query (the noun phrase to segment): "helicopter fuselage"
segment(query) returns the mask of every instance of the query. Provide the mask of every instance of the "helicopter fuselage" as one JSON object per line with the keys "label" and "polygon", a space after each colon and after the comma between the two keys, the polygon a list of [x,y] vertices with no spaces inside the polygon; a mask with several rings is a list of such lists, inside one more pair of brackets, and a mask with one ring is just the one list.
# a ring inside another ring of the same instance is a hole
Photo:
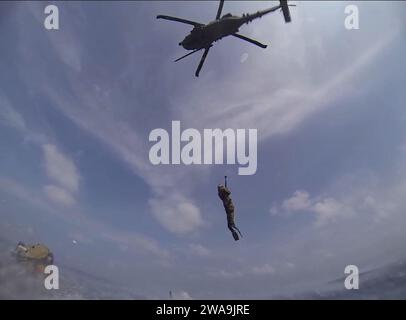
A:
{"label": "helicopter fuselage", "polygon": [[237,16],[227,15],[222,18],[209,23],[210,24],[195,27],[187,37],[179,44],[186,50],[195,50],[207,48],[211,46],[215,42],[227,36],[229,36],[238,32],[240,27],[245,23],[246,23],[246,19]]}

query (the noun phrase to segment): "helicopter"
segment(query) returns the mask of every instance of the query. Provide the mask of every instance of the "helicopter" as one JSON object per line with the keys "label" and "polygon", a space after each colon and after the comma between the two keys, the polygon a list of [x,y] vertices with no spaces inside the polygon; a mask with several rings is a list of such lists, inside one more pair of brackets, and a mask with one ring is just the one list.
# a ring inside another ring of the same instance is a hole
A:
{"label": "helicopter", "polygon": [[203,54],[195,74],[196,77],[198,77],[209,52],[214,43],[228,36],[233,36],[265,49],[268,46],[255,40],[249,38],[238,33],[241,26],[270,13],[280,9],[282,12],[286,23],[291,22],[291,17],[289,7],[294,5],[290,5],[287,0],[280,0],[280,5],[265,10],[259,11],[253,14],[244,14],[241,16],[235,16],[229,13],[221,16],[224,4],[224,0],[220,0],[215,20],[207,24],[203,24],[198,22],[193,21],[166,15],[158,15],[156,18],[188,24],[194,27],[190,34],[185,37],[183,41],[178,44],[188,51],[192,50],[193,51],[175,60],[177,62],[189,56],[202,50],[204,50]]}

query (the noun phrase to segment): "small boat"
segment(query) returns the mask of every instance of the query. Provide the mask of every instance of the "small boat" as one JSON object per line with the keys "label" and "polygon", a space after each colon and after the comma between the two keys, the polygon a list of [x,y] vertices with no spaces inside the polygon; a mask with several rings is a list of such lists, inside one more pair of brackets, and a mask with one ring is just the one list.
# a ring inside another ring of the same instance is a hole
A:
{"label": "small boat", "polygon": [[32,271],[35,273],[44,273],[45,267],[53,264],[54,259],[53,254],[48,247],[44,245],[39,243],[34,245],[27,245],[22,242],[19,242],[14,251],[13,254],[18,262],[25,265]]}

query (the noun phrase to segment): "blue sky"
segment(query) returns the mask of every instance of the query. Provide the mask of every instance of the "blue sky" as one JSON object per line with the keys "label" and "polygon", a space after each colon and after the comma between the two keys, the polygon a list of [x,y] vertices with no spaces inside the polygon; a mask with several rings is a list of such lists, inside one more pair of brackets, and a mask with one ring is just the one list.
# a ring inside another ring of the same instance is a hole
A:
{"label": "blue sky", "polygon": [[[212,48],[199,79],[193,76],[200,57],[195,55],[178,63],[171,62],[185,53],[178,44],[190,30],[190,26],[154,19],[157,14],[174,15],[203,22],[214,19],[217,2],[134,1],[130,2],[58,2],[60,13],[60,31],[46,31],[43,26],[45,2],[2,3],[0,63],[0,235],[13,243],[21,240],[47,243],[54,251],[57,261],[124,284],[149,297],[166,298],[170,289],[181,297],[204,298],[265,298],[327,288],[327,281],[343,276],[345,265],[356,264],[364,270],[404,259],[406,191],[404,167],[406,158],[405,63],[405,29],[406,7],[402,2],[300,2],[292,11],[293,23],[285,25],[279,13],[269,15],[242,28],[240,33],[268,44],[268,49],[263,50],[233,38],[226,38]],[[156,128],[170,129],[172,120],[180,120],[183,128],[258,128],[258,170],[255,176],[237,176],[237,166],[152,166],[148,159],[150,131]],[[225,215],[215,187],[227,173],[236,209],[237,223],[245,238],[236,244],[226,228]],[[277,2],[227,1],[223,13],[240,14],[266,8]],[[344,29],[344,6],[355,3],[360,8],[360,29],[351,31]]]}

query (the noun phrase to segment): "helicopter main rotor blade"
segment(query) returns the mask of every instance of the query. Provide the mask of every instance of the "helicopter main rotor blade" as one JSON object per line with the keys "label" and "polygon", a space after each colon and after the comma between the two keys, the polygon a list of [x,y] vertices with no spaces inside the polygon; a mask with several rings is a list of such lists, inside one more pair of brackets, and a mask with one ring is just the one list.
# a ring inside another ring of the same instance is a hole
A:
{"label": "helicopter main rotor blade", "polygon": [[224,4],[224,0],[220,0],[220,2],[216,17],[216,20],[220,19],[220,18]]}
{"label": "helicopter main rotor blade", "polygon": [[257,41],[241,35],[236,33],[234,34],[233,35],[233,36],[248,42],[252,44],[256,45],[264,49],[267,48],[267,45],[265,45]]}
{"label": "helicopter main rotor blade", "polygon": [[175,60],[174,62],[177,62],[197,52],[203,49],[198,49],[196,50],[195,50]]}
{"label": "helicopter main rotor blade", "polygon": [[159,15],[155,18],[160,19],[161,19],[178,22],[195,26],[202,26],[205,24],[203,24],[189,20],[184,19],[170,16],[163,15]]}
{"label": "helicopter main rotor blade", "polygon": [[210,49],[210,47],[209,47],[207,48],[206,48],[204,52],[198,67],[195,74],[196,77],[199,77],[199,75],[204,63]]}
{"label": "helicopter main rotor blade", "polygon": [[262,17],[263,16],[281,9],[281,8],[280,4],[279,6],[275,6],[269,9],[259,11],[253,14],[244,14],[243,17],[246,23],[252,22],[254,20]]}
{"label": "helicopter main rotor blade", "polygon": [[285,22],[288,23],[292,21],[290,12],[289,7],[293,7],[297,6],[295,5],[288,4],[288,1],[286,0],[280,0],[281,11],[282,11],[284,18]]}

